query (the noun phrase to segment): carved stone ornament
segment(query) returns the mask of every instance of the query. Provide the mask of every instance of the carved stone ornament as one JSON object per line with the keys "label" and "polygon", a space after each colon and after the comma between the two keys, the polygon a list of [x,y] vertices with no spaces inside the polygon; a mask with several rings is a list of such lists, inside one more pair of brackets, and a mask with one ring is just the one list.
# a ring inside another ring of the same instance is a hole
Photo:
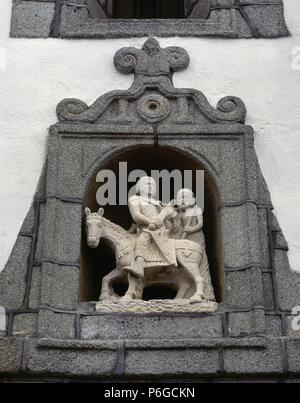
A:
{"label": "carved stone ornament", "polygon": [[[174,88],[172,77],[174,72],[186,69],[190,62],[189,54],[182,48],[175,46],[162,49],[156,39],[150,37],[141,49],[133,48],[123,48],[117,52],[114,58],[114,63],[117,70],[124,74],[134,73],[135,79],[130,89],[123,91],[112,91],[100,97],[90,107],[80,100],[76,99],[66,99],[57,106],[57,114],[60,121],[71,122],[101,123],[104,116],[107,124],[107,110],[117,100],[116,112],[109,115],[111,124],[116,123],[125,117],[128,123],[139,123],[144,122],[148,123],[163,122],[176,122],[188,123],[192,116],[203,122],[234,122],[245,123],[246,109],[242,100],[233,96],[222,98],[219,102],[216,109],[211,106],[203,93],[193,89],[180,89]],[[159,95],[154,92],[159,91]]]}

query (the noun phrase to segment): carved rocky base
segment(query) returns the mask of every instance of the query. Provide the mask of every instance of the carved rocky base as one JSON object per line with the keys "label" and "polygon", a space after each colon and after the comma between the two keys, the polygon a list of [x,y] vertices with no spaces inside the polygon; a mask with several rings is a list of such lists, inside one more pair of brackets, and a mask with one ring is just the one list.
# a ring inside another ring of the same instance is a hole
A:
{"label": "carved rocky base", "polygon": [[148,313],[194,313],[215,312],[218,308],[218,304],[211,301],[192,301],[185,299],[179,300],[154,300],[146,301],[142,300],[126,301],[116,300],[118,301],[101,301],[96,304],[96,311],[103,313],[139,313],[143,314]]}

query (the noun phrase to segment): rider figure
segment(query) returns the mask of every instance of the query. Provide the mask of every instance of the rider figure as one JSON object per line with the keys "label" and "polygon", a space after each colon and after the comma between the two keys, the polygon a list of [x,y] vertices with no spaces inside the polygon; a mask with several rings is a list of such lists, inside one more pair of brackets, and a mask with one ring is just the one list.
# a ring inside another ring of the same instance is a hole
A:
{"label": "rider figure", "polygon": [[135,246],[134,255],[134,260],[131,266],[127,267],[125,270],[132,275],[139,278],[143,278],[146,265],[152,262],[157,262],[161,265],[169,265],[167,253],[169,251],[163,249],[168,237],[164,219],[161,214],[164,207],[160,201],[155,198],[157,189],[155,180],[151,177],[146,176],[139,179],[136,185],[136,195],[129,197],[129,209],[133,220],[136,225],[138,234]]}

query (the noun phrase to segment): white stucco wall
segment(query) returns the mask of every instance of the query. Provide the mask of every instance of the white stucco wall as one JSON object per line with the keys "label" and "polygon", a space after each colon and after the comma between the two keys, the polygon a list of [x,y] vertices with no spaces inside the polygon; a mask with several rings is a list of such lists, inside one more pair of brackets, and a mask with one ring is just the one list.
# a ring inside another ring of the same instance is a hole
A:
{"label": "white stucco wall", "polygon": [[[78,97],[89,103],[108,90],[119,88],[124,89],[130,85],[131,78],[117,73],[112,64],[113,54],[122,46],[134,45],[140,46],[145,39],[131,39],[96,41],[85,41],[9,39],[11,0],[1,0],[0,9],[0,252],[0,270],[3,268],[12,248],[21,225],[30,205],[41,171],[44,158],[47,128],[56,121],[55,108],[60,100],[67,97]],[[175,85],[193,87],[202,90],[213,104],[225,95],[237,95],[245,101],[248,111],[247,124],[252,125],[256,131],[255,144],[262,170],[270,190],[276,213],[290,247],[290,263],[293,268],[300,271],[300,216],[299,212],[300,196],[300,57],[298,62],[299,70],[292,69],[292,49],[300,44],[300,0],[285,0],[287,22],[292,34],[291,38],[268,40],[225,40],[173,38],[160,40],[162,46],[177,45],[186,48],[191,56],[191,66],[187,71],[175,75]]]}

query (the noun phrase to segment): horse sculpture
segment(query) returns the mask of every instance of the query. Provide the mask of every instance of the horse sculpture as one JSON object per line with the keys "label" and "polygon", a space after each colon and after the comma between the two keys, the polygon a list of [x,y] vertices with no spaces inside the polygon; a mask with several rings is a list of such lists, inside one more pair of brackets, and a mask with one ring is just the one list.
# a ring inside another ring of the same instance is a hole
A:
{"label": "horse sculpture", "polygon": [[[188,299],[191,301],[202,301],[207,298],[207,292],[205,296],[205,273],[201,274],[201,264],[203,253],[201,245],[189,240],[179,240],[173,239],[175,247],[177,265],[165,267],[150,267],[145,270],[145,275],[142,288],[135,290],[134,299],[142,299],[143,288],[151,286],[161,285],[166,285],[173,288],[177,291],[176,299]],[[105,209],[101,208],[95,213],[92,213],[90,209],[85,208],[86,220],[87,243],[90,248],[97,248],[101,238],[108,240],[115,253],[116,261],[116,267],[108,275],[103,278],[100,299],[100,301],[112,300],[122,298],[114,292],[112,285],[115,281],[126,282],[128,276],[124,269],[132,264],[133,254],[135,243],[137,237],[135,233],[130,233],[120,226],[103,217]],[[167,217],[171,217],[173,212],[169,209],[165,209],[164,213]]]}

